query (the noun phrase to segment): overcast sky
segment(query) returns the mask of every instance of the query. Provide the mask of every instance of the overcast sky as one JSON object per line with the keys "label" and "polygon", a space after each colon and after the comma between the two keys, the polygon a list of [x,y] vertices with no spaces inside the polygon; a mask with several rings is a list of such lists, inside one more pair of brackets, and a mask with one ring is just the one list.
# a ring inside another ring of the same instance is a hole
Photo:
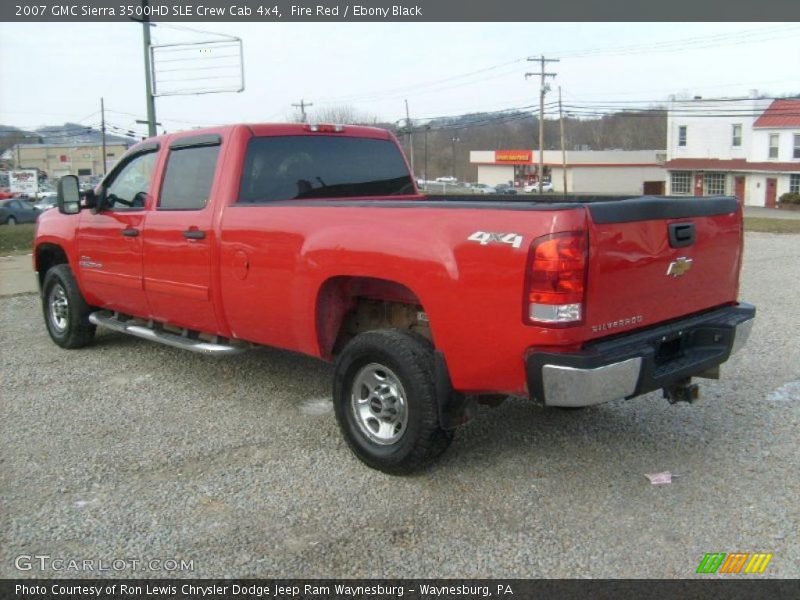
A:
{"label": "overcast sky", "polygon": [[[538,71],[538,65],[524,62],[526,56],[543,54],[562,59],[548,68],[559,73],[551,85],[562,87],[565,101],[599,107],[615,102],[663,100],[671,94],[713,96],[747,95],[752,88],[771,94],[800,93],[800,24],[736,23],[657,23],[536,23],[438,24],[376,23],[354,24],[284,23],[184,23],[190,27],[238,36],[243,40],[246,88],[242,93],[157,98],[157,117],[168,131],[218,123],[280,121],[292,115],[291,104],[302,98],[318,107],[346,104],[390,122],[405,115],[404,98],[409,100],[412,119],[530,105],[538,101],[537,82],[523,78],[526,71]],[[103,95],[111,125],[145,131],[133,121],[146,115],[141,25],[133,23],[73,24],[0,23],[0,124],[30,127],[74,121],[94,125],[99,123],[99,99]],[[175,29],[169,24],[158,24],[152,31],[157,44],[208,39],[206,35]]]}

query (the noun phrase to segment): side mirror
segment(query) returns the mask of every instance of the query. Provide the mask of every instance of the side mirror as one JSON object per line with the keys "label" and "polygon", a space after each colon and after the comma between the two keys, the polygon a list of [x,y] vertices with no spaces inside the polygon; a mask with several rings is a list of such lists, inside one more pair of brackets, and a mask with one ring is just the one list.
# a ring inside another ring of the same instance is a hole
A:
{"label": "side mirror", "polygon": [[60,178],[57,187],[57,206],[60,213],[69,215],[80,213],[80,192],[78,178],[73,175],[67,175]]}
{"label": "side mirror", "polygon": [[98,204],[98,197],[95,193],[94,189],[90,188],[81,193],[84,200],[84,207],[92,209],[96,208]]}

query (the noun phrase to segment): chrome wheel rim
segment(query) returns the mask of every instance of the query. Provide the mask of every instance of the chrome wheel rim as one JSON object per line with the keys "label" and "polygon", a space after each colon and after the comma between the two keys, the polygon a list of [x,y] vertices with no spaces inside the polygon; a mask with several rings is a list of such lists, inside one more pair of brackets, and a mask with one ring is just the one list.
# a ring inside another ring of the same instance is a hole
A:
{"label": "chrome wheel rim", "polygon": [[396,374],[390,369],[377,363],[370,363],[360,369],[354,378],[351,388],[351,409],[356,422],[364,435],[373,442],[382,445],[391,445],[397,443],[404,435],[408,422],[407,398],[402,384]]}
{"label": "chrome wheel rim", "polygon": [[69,305],[66,293],[62,285],[59,282],[52,287],[48,299],[50,322],[59,333],[65,331],[68,325],[68,316]]}

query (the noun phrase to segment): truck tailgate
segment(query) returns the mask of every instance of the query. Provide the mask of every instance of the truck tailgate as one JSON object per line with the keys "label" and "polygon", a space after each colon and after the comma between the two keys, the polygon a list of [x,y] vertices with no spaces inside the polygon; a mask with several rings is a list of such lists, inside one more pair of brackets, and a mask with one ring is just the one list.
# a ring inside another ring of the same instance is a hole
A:
{"label": "truck tailgate", "polygon": [[585,324],[588,339],[613,335],[627,330],[649,326],[736,301],[742,242],[742,215],[736,199],[725,197],[693,198],[645,198],[588,204],[590,250]]}

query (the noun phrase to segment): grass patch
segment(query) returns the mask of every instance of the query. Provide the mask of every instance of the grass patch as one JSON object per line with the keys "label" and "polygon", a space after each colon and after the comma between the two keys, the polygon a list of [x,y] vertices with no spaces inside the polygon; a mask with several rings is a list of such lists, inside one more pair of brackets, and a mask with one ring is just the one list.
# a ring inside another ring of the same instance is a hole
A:
{"label": "grass patch", "polygon": [[800,233],[800,219],[782,219],[772,218],[750,217],[744,217],[744,224],[745,231],[776,233]]}
{"label": "grass patch", "polygon": [[0,255],[18,254],[30,252],[33,246],[34,232],[35,224],[20,224],[11,226],[7,225],[0,225]]}

